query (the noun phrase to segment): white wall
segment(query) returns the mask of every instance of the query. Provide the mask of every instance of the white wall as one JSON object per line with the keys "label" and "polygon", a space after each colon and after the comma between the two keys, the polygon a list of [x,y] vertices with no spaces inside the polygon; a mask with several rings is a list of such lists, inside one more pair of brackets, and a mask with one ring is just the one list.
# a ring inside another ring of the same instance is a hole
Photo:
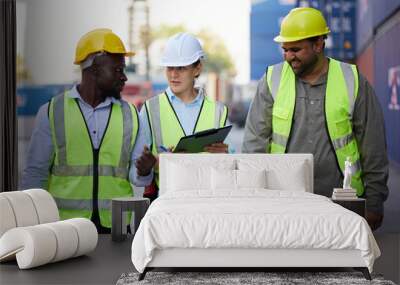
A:
{"label": "white wall", "polygon": [[[128,44],[128,16],[127,9],[133,0],[17,0],[17,7],[18,49],[24,56],[26,66],[32,77],[32,84],[59,84],[70,83],[80,78],[79,68],[73,65],[73,61],[76,43],[83,34],[95,28],[104,27],[110,28],[120,36],[126,45]],[[153,27],[162,24],[183,24],[195,32],[205,28],[219,35],[225,43],[234,60],[238,71],[237,82],[246,83],[249,79],[249,23],[250,1],[246,0],[148,0],[150,8],[150,22]],[[136,3],[135,21],[142,22],[140,10],[140,3]],[[143,52],[139,51],[134,61],[143,64]],[[152,54],[151,62],[154,70],[158,63],[157,58]],[[134,32],[137,36],[137,26],[134,26]],[[144,72],[143,68],[139,69]]]}
{"label": "white wall", "polygon": [[[115,1],[101,0],[38,0],[31,1],[16,0],[26,4],[26,19],[21,15],[17,20],[18,30],[25,31],[24,40],[19,42],[24,45],[24,57],[26,65],[32,76],[32,84],[56,84],[69,83],[79,79],[80,73],[78,67],[73,64],[76,43],[83,34],[95,28],[107,27],[112,29],[115,33],[119,34],[125,43],[127,42],[127,15],[126,10],[129,2],[124,0]],[[21,7],[20,2],[18,7]]]}

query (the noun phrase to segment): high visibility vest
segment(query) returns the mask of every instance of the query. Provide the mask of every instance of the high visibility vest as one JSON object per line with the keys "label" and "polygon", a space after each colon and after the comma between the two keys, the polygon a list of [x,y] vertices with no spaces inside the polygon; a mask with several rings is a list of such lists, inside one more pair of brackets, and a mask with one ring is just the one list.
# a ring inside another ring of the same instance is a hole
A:
{"label": "high visibility vest", "polygon": [[[145,106],[150,124],[152,139],[152,154],[157,155],[160,146],[169,147],[175,147],[181,138],[191,134],[186,134],[178,118],[166,93],[162,93],[157,96],[153,97],[146,101]],[[227,119],[227,107],[222,103],[211,99],[206,96],[204,97],[194,129],[193,133],[195,133],[213,128],[224,127]],[[158,186],[158,169],[155,169],[155,179]]]}
{"label": "high visibility vest", "polygon": [[[340,170],[344,173],[344,163],[349,156],[352,163],[352,187],[357,190],[357,195],[362,195],[364,191],[359,151],[352,130],[352,119],[355,101],[358,94],[358,72],[356,66],[330,59],[325,99],[325,114],[330,141],[334,149]],[[272,139],[266,152],[275,153],[285,153],[291,129],[296,97],[296,79],[293,71],[287,62],[283,62],[267,68],[267,82],[273,98],[274,102],[272,113]]]}
{"label": "high visibility vest", "polygon": [[52,140],[55,152],[54,161],[50,173],[48,190],[54,198],[59,209],[61,219],[67,219],[77,217],[91,218],[94,207],[98,206],[101,226],[111,228],[111,199],[117,197],[133,197],[133,190],[128,179],[131,152],[134,146],[138,130],[138,116],[136,108],[122,100],[121,105],[112,103],[108,124],[105,130],[99,149],[95,150],[92,145],[91,139],[82,113],[77,100],[68,96],[67,92],[53,98],[50,102],[49,111],[49,117]]}

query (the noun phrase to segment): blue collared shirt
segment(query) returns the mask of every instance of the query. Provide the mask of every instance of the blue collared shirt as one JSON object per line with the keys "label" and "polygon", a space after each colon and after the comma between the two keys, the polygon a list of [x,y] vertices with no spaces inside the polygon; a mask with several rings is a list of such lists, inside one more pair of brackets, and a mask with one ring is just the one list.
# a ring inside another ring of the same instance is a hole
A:
{"label": "blue collared shirt", "polygon": [[[184,102],[172,92],[169,86],[166,91],[168,98],[172,105],[186,135],[190,135],[194,133],[194,128],[204,99],[205,93],[203,88],[197,89],[198,93],[194,100],[189,103]],[[139,115],[140,125],[143,130],[143,133],[146,138],[145,143],[149,148],[152,141],[149,125],[148,118],[146,111],[146,108],[143,107],[141,110]],[[229,146],[229,153],[234,153],[235,149],[229,144],[230,140],[228,135],[228,137],[225,141]],[[229,123],[227,121],[227,126]]]}
{"label": "blue collared shirt", "polygon": [[190,135],[194,133],[194,129],[199,112],[204,99],[204,92],[202,88],[198,88],[198,93],[194,100],[189,103],[184,102],[172,92],[169,86],[166,90],[166,93],[174,109],[183,128],[186,135]]}
{"label": "blue collared shirt", "polygon": [[[47,184],[49,173],[54,157],[54,148],[51,137],[50,125],[48,115],[48,103],[40,107],[36,119],[36,123],[31,138],[27,159],[26,166],[23,173],[20,189],[39,188],[44,188]],[[82,99],[75,85],[66,95],[77,99],[87,125],[94,148],[98,148],[104,134],[112,104],[121,104],[120,100],[108,96],[104,101],[94,108]],[[147,139],[143,129],[139,126],[139,130],[134,148],[131,154],[130,162],[129,177],[130,182],[138,186],[144,186],[149,184],[152,179],[152,174],[144,177],[137,176],[135,162],[140,156]]]}

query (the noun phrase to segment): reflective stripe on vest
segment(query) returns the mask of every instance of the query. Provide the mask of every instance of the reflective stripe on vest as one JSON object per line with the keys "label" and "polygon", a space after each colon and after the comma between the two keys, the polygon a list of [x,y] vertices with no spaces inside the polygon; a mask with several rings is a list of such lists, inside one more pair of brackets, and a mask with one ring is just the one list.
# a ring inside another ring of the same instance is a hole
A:
{"label": "reflective stripe on vest", "polygon": [[[53,175],[60,176],[93,176],[93,166],[78,166],[58,165],[54,165],[52,171]],[[107,165],[98,165],[98,172],[99,176],[110,176],[125,179],[128,177],[128,169],[120,167],[115,167]]]}
{"label": "reflective stripe on vest", "polygon": [[131,186],[128,180],[130,157],[135,143],[138,130],[138,115],[135,108],[124,101],[119,104],[112,104],[108,122],[100,146],[97,165],[95,169],[94,152],[87,126],[77,100],[70,97],[66,93],[53,98],[50,103],[49,116],[55,155],[54,161],[49,179],[49,191],[55,199],[60,210],[60,218],[83,217],[91,218],[94,186],[97,185],[98,195],[97,205],[98,205],[101,224],[106,227],[111,227],[111,215],[109,204],[113,197],[129,197],[133,195]]}
{"label": "reflective stripe on vest", "polygon": [[[355,101],[358,94],[358,74],[356,66],[330,59],[325,100],[325,113],[329,134],[341,171],[344,172],[344,163],[347,157],[351,158],[353,170],[352,186],[357,189],[357,194],[361,196],[364,190],[361,178],[361,170],[360,157],[357,146],[352,131],[352,119]],[[274,101],[272,119],[272,140],[268,147],[267,152],[276,153],[285,153],[291,129],[296,97],[296,80],[295,75],[287,61],[267,68],[267,80],[268,86]]]}
{"label": "reflective stripe on vest", "polygon": [[[162,145],[168,147],[175,146],[181,137],[186,135],[172,107],[166,94],[164,93],[150,99],[146,102],[146,106],[149,116],[153,141],[153,145],[158,147]],[[225,125],[227,117],[227,108],[223,103],[216,101],[212,101],[205,96],[200,112],[199,117],[196,123],[194,133],[208,129],[222,127]],[[164,125],[166,131],[162,132],[162,126]],[[171,124],[164,124],[162,123],[167,121]],[[175,131],[170,128],[175,127]],[[167,139],[167,143],[163,141]],[[176,134],[181,134],[177,136]]]}
{"label": "reflective stripe on vest", "polygon": [[[85,210],[92,211],[92,201],[90,200],[73,199],[69,199],[59,198],[55,197],[54,199],[56,203],[59,208],[69,210],[67,209],[74,210]],[[100,199],[98,199],[98,208],[104,210],[111,210],[111,200],[109,199],[104,200]]]}
{"label": "reflective stripe on vest", "polygon": [[[186,135],[191,135],[185,133],[173,108],[166,93],[162,93],[147,100],[145,105],[147,112],[153,140],[152,149],[153,154],[158,154],[159,146],[170,147],[175,147],[181,138]],[[206,95],[204,98],[196,123],[193,133],[213,128],[223,127],[226,123],[228,111],[226,106],[223,103],[209,99]],[[156,181],[158,184],[158,175],[156,175]],[[156,174],[159,172],[155,169]]]}

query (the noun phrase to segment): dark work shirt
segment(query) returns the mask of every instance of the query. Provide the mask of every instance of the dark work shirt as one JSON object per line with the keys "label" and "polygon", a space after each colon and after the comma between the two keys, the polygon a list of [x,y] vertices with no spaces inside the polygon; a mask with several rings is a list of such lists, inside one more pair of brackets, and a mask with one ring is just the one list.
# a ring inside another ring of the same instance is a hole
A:
{"label": "dark work shirt", "polygon": [[337,164],[336,156],[330,141],[325,119],[324,110],[324,105],[327,74],[325,74],[312,85],[298,78],[296,84],[296,100],[290,139],[287,146],[287,153],[312,153],[314,157],[314,193],[326,196],[331,196],[333,188],[337,187],[341,187],[341,183],[343,179],[341,172]]}
{"label": "dark work shirt", "polygon": [[[286,152],[291,153],[312,153],[314,157],[314,193],[330,197],[334,188],[342,186],[343,176],[337,162],[335,153],[330,141],[326,124],[324,110],[324,105],[327,77],[325,73],[312,85],[296,77],[296,101],[291,132]],[[387,182],[388,174],[388,165],[383,116],[379,102],[372,88],[366,79],[360,74],[358,95],[355,103],[352,123],[353,131],[361,156],[361,165],[363,173],[362,179],[365,186],[365,196],[367,200],[367,209],[372,212],[383,213],[383,203],[386,199],[388,194]],[[261,153],[266,151],[272,135],[272,115],[273,99],[264,75],[258,84],[257,91],[250,108],[246,124],[242,150],[244,152],[251,153],[256,152]]]}

